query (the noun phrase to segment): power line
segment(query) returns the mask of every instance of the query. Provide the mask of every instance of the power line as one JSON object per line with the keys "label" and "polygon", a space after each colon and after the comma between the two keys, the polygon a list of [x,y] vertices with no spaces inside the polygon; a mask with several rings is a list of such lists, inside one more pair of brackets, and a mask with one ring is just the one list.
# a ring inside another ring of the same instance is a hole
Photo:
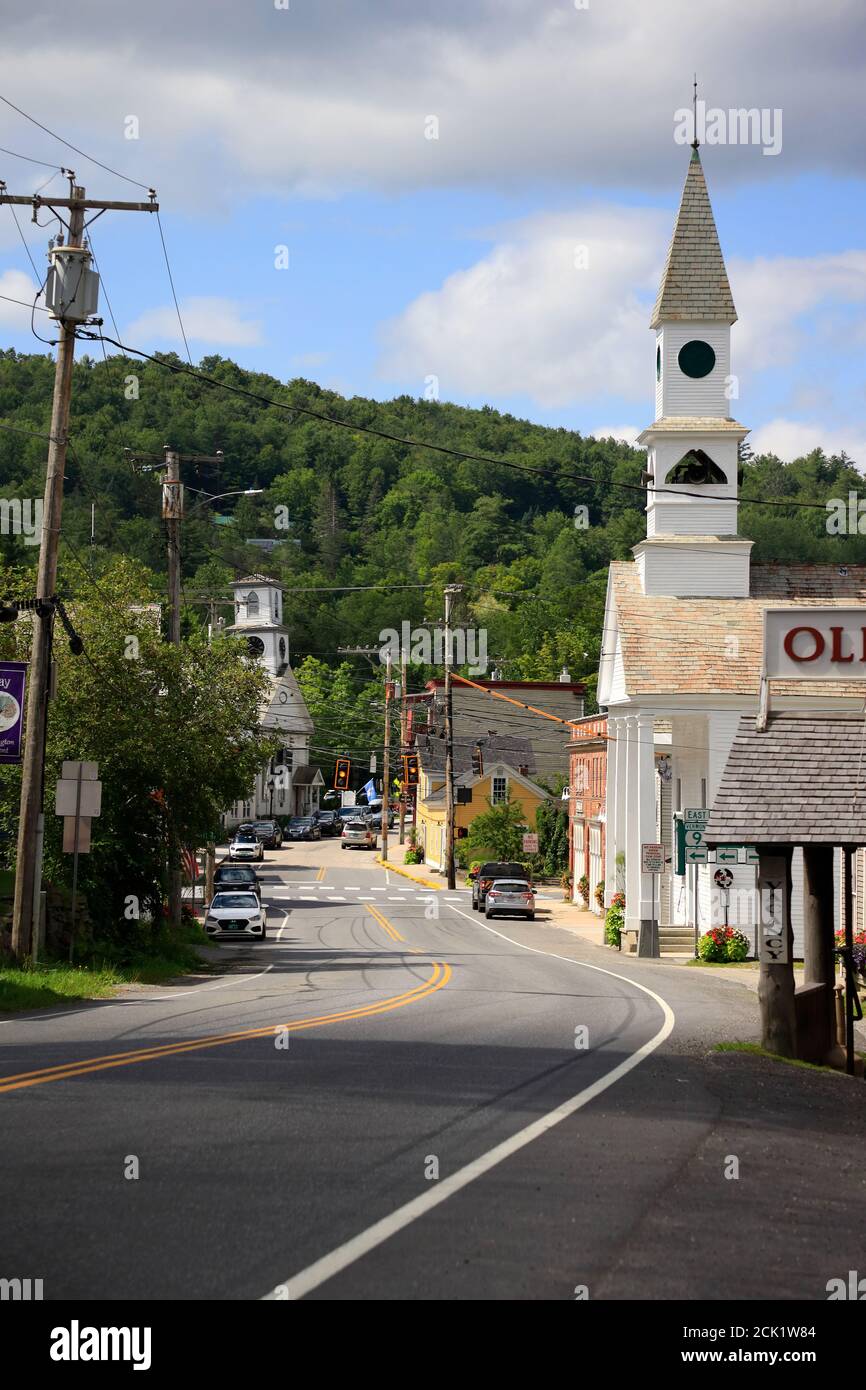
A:
{"label": "power line", "polygon": [[2,153],[18,159],[45,167],[54,169],[57,173],[63,173],[67,171],[61,166],[56,166],[49,162],[24,155],[0,146],[0,153]]}
{"label": "power line", "polygon": [[[43,131],[57,140],[89,162],[99,167],[117,177],[148,192],[152,191],[148,186],[128,176],[87,154],[82,150],[37,120],[0,93],[0,101],[15,111]],[[48,167],[60,167],[58,166],[48,165]],[[41,163],[44,161],[32,161]]]}
{"label": "power line", "polygon": [[[172,295],[188,361],[192,366],[192,360],[175,288],[174,282],[161,223],[159,212],[157,212],[156,219]],[[118,331],[115,323],[115,331]]]}
{"label": "power line", "polygon": [[561,480],[582,482],[594,487],[605,486],[639,493],[643,496],[695,497],[702,501],[735,502],[776,507],[794,507],[826,511],[826,503],[746,497],[716,497],[679,488],[675,490],[634,484],[561,470],[554,474],[544,469],[452,448],[446,445],[413,439],[373,427],[339,419],[298,404],[281,402],[248,389],[217,380],[193,368],[181,366],[106,336],[106,340],[121,351],[140,357],[173,372],[191,376],[202,383],[295,415],[299,414],[356,433],[365,434],[410,448],[419,448],[492,467],[502,467],[540,478],[556,486]]}

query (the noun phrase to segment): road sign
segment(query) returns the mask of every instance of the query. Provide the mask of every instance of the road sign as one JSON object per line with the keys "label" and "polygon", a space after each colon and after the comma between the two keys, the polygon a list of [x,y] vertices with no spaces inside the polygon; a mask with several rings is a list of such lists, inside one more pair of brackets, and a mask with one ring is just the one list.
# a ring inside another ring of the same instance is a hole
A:
{"label": "road sign", "polygon": [[752,846],[744,846],[745,856],[744,862],[748,864],[758,864],[760,861],[760,854],[756,847]]}
{"label": "road sign", "polygon": [[704,863],[709,862],[708,857],[709,852],[705,845],[701,845],[690,848],[687,846],[685,852],[685,860],[687,864]]}
{"label": "road sign", "polygon": [[534,854],[538,853],[539,845],[539,838],[537,833],[525,833],[522,838],[522,847],[524,853]]}
{"label": "road sign", "polygon": [[684,842],[687,848],[692,847],[699,847],[704,843],[703,830],[695,828],[686,828]]}
{"label": "road sign", "polygon": [[737,846],[725,846],[719,845],[717,849],[716,859],[719,864],[735,864],[739,862]]}
{"label": "road sign", "polygon": [[664,872],[664,846],[659,843],[642,843],[641,848],[641,869],[642,873],[660,874]]}
{"label": "road sign", "polygon": [[721,889],[726,890],[730,888],[733,882],[733,874],[731,870],[726,868],[719,868],[714,873],[713,878],[716,885]]}
{"label": "road sign", "polygon": [[699,829],[706,825],[710,814],[708,808],[688,808],[683,811],[683,821],[687,828],[694,828]]}

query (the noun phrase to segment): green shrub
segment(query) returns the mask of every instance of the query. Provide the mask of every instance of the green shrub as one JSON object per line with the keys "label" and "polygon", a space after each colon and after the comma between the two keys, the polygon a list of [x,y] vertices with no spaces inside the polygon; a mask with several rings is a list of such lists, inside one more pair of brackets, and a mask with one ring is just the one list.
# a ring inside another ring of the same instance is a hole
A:
{"label": "green shrub", "polygon": [[619,891],[612,899],[605,918],[605,925],[604,936],[607,943],[619,949],[621,945],[621,937],[624,926],[625,914],[625,894]]}
{"label": "green shrub", "polygon": [[423,851],[420,846],[412,846],[406,852],[404,856],[404,864],[410,864],[415,865],[423,863],[424,859]]}
{"label": "green shrub", "polygon": [[589,882],[587,874],[583,874],[578,880],[577,885],[577,889],[578,893],[582,899],[585,906],[588,906],[589,894]]}
{"label": "green shrub", "polygon": [[747,939],[742,933],[731,927],[717,927],[711,929],[700,938],[698,945],[699,956],[702,960],[713,963],[745,960],[749,954],[749,944]]}

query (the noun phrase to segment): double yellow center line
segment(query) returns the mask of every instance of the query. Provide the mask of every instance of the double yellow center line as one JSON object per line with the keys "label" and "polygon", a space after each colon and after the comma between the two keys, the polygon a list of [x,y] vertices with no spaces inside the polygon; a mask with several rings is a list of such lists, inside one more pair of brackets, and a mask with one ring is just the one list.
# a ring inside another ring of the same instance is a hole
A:
{"label": "double yellow center line", "polygon": [[419,1002],[442,989],[450,980],[452,972],[449,964],[434,962],[431,976],[410,990],[369,1004],[276,1025],[248,1029],[181,1042],[149,1047],[56,1065],[0,1078],[0,1093],[8,1092],[101,1071],[195,1051],[283,1033],[301,1031],[382,1014]]}

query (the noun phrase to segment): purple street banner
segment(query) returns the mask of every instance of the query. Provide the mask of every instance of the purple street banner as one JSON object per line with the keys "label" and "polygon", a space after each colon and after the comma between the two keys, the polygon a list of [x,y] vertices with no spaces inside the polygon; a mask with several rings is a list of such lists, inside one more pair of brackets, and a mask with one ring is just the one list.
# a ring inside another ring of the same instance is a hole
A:
{"label": "purple street banner", "polygon": [[24,702],[24,693],[27,664],[20,662],[0,662],[0,764],[18,763],[21,759],[21,748]]}

